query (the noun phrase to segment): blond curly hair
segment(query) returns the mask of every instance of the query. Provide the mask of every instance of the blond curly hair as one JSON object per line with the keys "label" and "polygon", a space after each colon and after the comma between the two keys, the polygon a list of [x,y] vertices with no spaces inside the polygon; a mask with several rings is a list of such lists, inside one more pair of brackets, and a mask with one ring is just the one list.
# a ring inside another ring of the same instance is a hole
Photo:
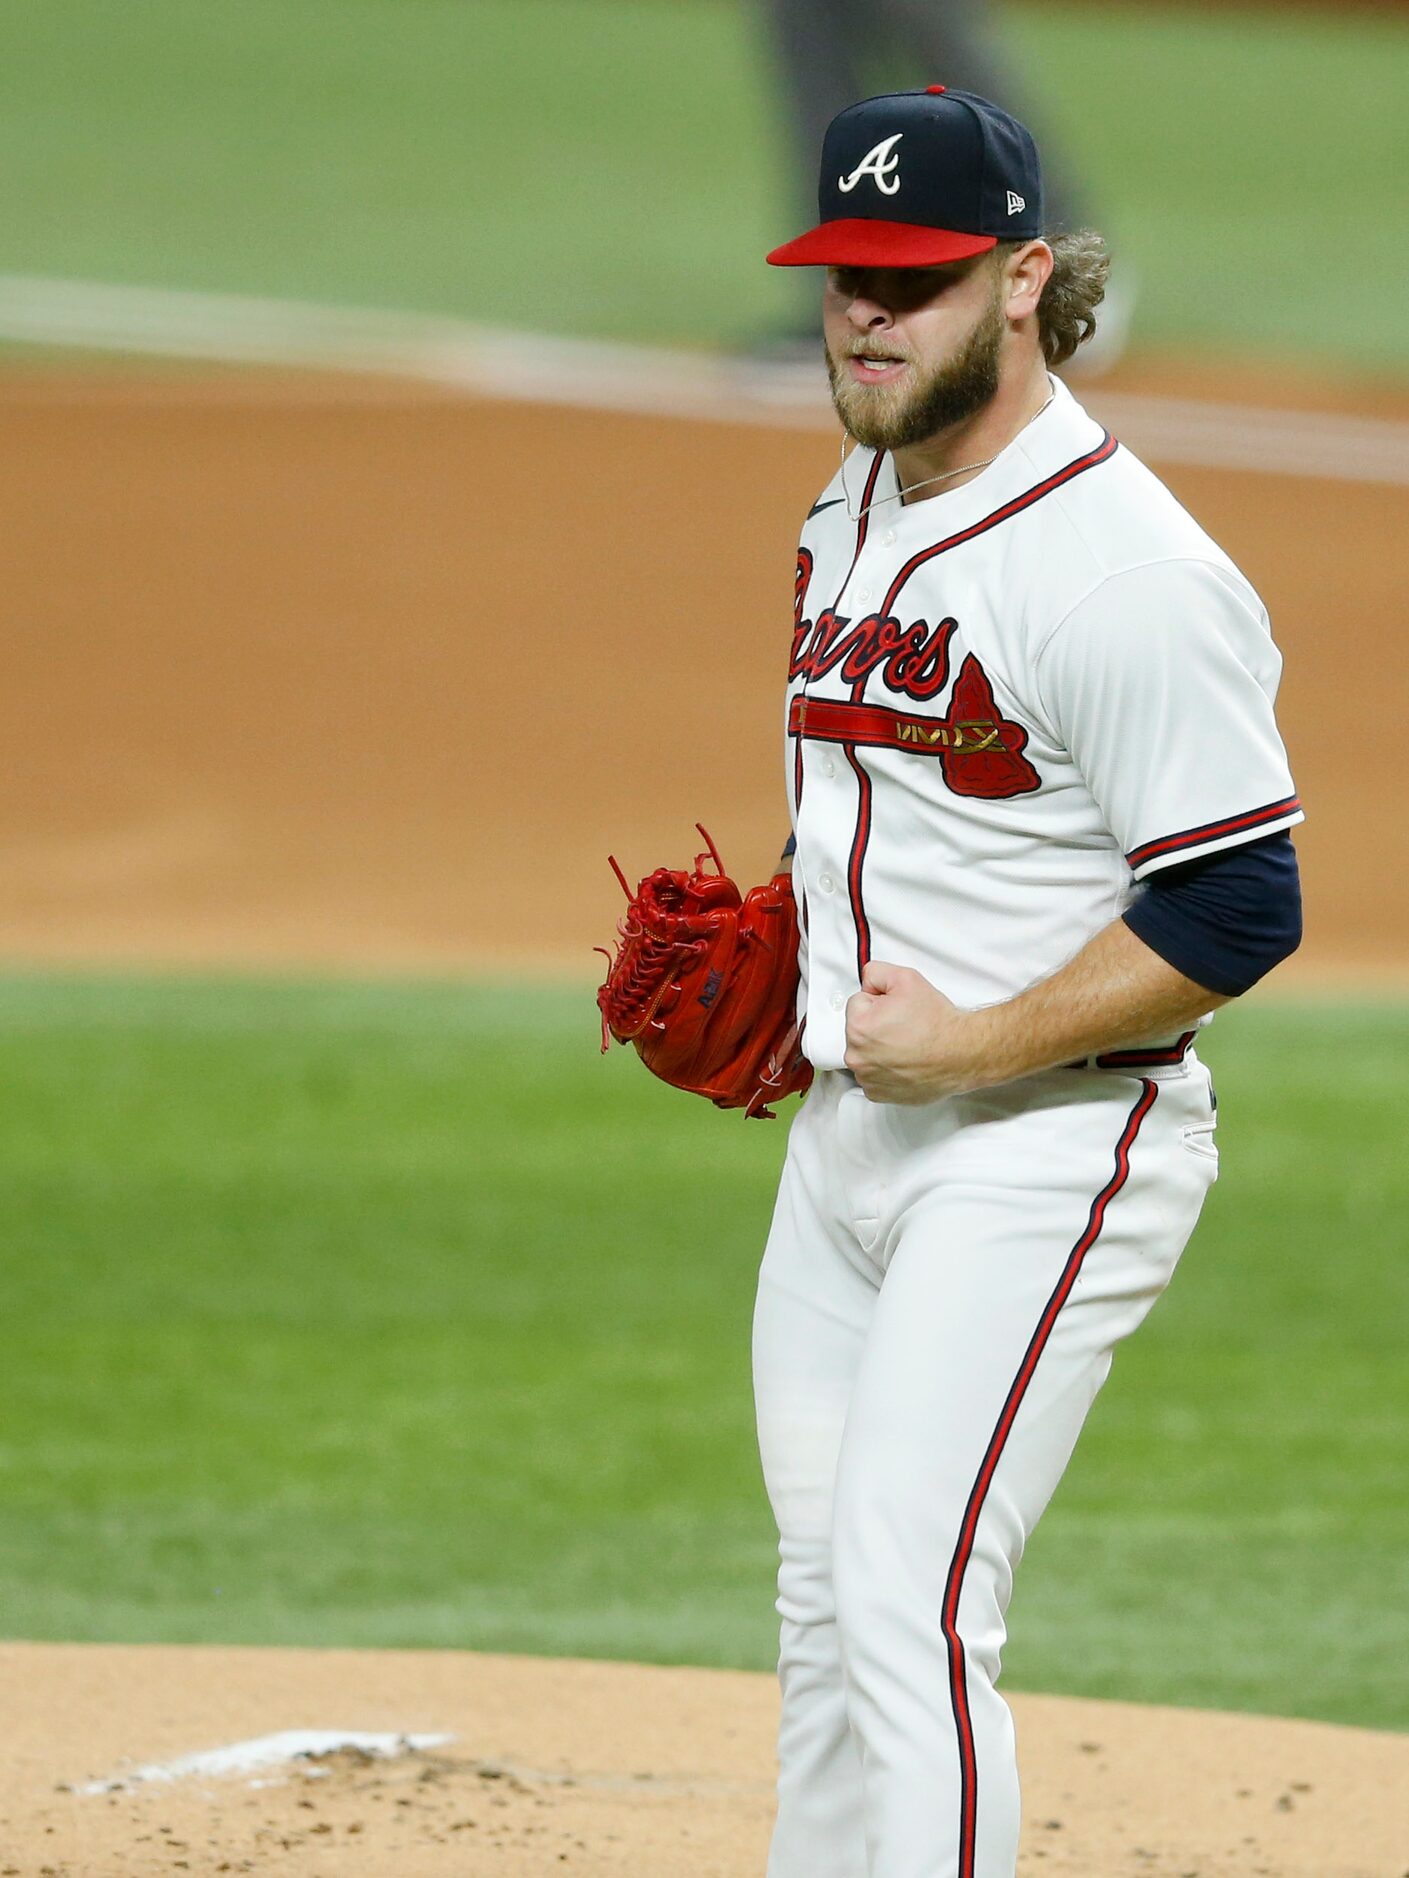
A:
{"label": "blond curly hair", "polygon": [[[1048,364],[1056,367],[1068,361],[1096,330],[1096,310],[1104,297],[1112,260],[1103,237],[1092,229],[1043,237],[1054,256],[1053,271],[1043,291],[1038,308],[1039,339]],[[1000,243],[999,253],[1024,245],[1020,243]]]}

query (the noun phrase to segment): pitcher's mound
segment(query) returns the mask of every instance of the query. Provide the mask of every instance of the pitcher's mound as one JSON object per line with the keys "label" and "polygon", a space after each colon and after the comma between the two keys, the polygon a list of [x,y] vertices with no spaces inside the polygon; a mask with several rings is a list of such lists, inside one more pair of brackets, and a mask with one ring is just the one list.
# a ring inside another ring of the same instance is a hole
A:
{"label": "pitcher's mound", "polygon": [[[149,1878],[161,1873],[277,1873],[354,1878],[538,1878],[556,1871],[600,1878],[758,1878],[764,1865],[771,1812],[776,1686],[766,1675],[471,1654],[0,1644],[0,1874],[23,1878]],[[1023,1878],[1403,1878],[1409,1871],[1409,1738],[1294,1721],[1015,1696],[1025,1788]]]}

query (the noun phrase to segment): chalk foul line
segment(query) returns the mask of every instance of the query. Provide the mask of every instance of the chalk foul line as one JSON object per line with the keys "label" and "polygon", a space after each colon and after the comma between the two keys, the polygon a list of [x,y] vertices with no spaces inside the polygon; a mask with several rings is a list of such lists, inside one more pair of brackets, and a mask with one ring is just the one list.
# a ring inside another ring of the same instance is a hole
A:
{"label": "chalk foul line", "polygon": [[[0,340],[37,345],[378,375],[427,383],[492,399],[787,429],[835,429],[821,365],[773,365],[725,355],[513,332],[440,317],[256,297],[0,274]],[[1082,386],[1082,403],[1136,452],[1164,464],[1409,487],[1409,422],[1102,391]]]}

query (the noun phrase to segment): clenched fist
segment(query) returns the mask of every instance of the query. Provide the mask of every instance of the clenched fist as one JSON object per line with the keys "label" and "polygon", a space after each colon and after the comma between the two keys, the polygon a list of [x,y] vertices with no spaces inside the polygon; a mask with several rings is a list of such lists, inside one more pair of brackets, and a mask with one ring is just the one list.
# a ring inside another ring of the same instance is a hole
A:
{"label": "clenched fist", "polygon": [[978,1050],[979,1015],[961,1011],[918,972],[907,967],[873,961],[864,966],[861,990],[849,999],[846,1010],[846,1066],[872,1101],[916,1105],[980,1087],[989,1080]]}

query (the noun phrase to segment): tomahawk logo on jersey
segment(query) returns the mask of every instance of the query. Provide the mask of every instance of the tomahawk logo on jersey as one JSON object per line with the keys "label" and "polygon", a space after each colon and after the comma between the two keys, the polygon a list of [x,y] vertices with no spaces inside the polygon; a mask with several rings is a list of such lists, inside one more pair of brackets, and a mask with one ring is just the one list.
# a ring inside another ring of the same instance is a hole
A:
{"label": "tomahawk logo on jersey", "polygon": [[890,457],[857,448],[807,519],[799,552],[787,716],[796,882],[806,918],[801,999],[808,1057],[821,1069],[843,1066],[846,1004],[869,957],[915,967],[957,1004],[971,1008],[1009,998],[1057,969],[1127,906],[1141,879],[1160,868],[1289,827],[1302,819],[1272,708],[1281,666],[1264,608],[1246,579],[1148,470],[1096,424],[1057,380],[1051,404],[975,480],[948,494],[902,507]]}

